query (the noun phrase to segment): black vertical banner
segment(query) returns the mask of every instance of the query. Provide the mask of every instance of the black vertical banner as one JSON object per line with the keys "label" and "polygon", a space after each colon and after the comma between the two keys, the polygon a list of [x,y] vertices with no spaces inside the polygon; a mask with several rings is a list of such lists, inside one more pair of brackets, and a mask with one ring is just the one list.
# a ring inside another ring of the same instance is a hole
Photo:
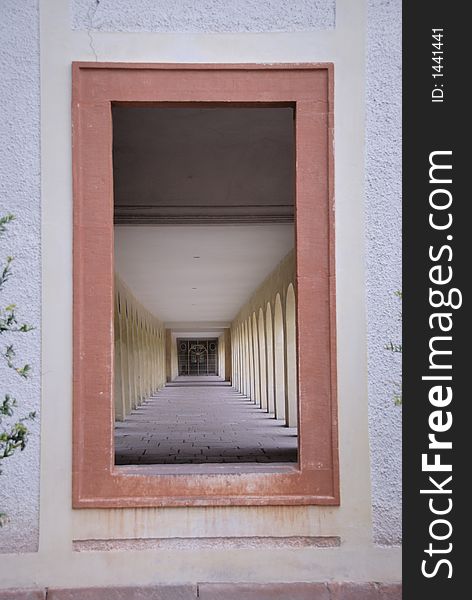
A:
{"label": "black vertical banner", "polygon": [[472,568],[468,566],[470,551],[465,541],[469,536],[471,516],[464,509],[471,506],[467,484],[472,482],[472,433],[469,420],[471,393],[466,381],[466,373],[472,375],[472,333],[469,295],[472,252],[471,191],[466,188],[466,179],[472,172],[469,145],[471,110],[468,93],[472,70],[469,65],[470,49],[467,18],[462,3],[438,1],[418,2],[409,0],[403,3],[403,223],[404,244],[403,315],[404,559],[403,587],[405,600],[461,598],[469,597],[468,582]]}

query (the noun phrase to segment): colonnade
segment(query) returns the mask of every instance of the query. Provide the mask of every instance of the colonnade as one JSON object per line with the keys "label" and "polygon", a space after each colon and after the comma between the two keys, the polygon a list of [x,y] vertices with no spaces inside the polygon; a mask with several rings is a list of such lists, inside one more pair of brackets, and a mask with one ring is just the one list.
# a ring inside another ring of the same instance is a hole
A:
{"label": "colonnade", "polygon": [[231,334],[229,329],[225,329],[225,332],[218,337],[218,363],[217,367],[219,376],[223,378],[227,381],[231,381],[232,375],[231,343]]}
{"label": "colonnade", "polygon": [[292,250],[267,278],[241,310],[231,326],[232,357],[232,383],[237,390],[251,398],[263,410],[273,414],[278,419],[283,419],[288,427],[296,427],[298,420],[297,381],[296,305],[296,297],[294,284],[295,272],[294,252]]}
{"label": "colonnade", "polygon": [[[231,380],[233,387],[250,398],[263,410],[284,421],[289,427],[296,427],[298,419],[297,384],[296,303],[294,252],[290,251],[241,309],[228,330],[219,337],[219,374],[227,380]],[[153,393],[175,378],[177,370],[176,361],[176,341],[161,321],[143,307],[119,277],[115,275],[114,318],[115,346],[114,381],[115,420],[122,420]]]}
{"label": "colonnade", "polygon": [[164,386],[166,379],[165,356],[165,331],[163,323],[142,306],[123,282],[115,275],[114,314],[115,347],[114,352],[115,361],[114,366],[114,403],[116,420],[122,420],[135,408],[154,392]]}

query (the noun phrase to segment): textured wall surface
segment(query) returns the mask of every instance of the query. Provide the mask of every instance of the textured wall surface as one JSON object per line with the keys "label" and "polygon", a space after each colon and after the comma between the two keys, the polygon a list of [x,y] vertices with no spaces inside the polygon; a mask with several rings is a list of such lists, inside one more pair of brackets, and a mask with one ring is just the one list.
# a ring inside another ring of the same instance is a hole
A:
{"label": "textured wall surface", "polygon": [[[18,400],[17,417],[39,410],[40,396],[40,187],[39,111],[40,107],[39,72],[39,13],[37,0],[2,0],[0,8],[0,216],[10,211],[16,218],[0,241],[0,263],[3,267],[6,255],[14,256],[13,275],[0,295],[0,309],[11,303],[16,304],[19,320],[34,325],[35,330],[26,334],[2,335],[0,349],[3,353],[6,343],[14,343],[18,366],[28,362],[32,368],[32,375],[26,382],[8,368],[0,358],[0,403],[7,391]],[[0,551],[36,551],[38,542],[39,510],[39,413],[35,422],[29,426],[31,433],[29,443],[24,451],[2,461],[3,472],[0,476],[0,511],[6,511],[10,520],[0,531]]]}
{"label": "textured wall surface", "polygon": [[[394,406],[395,382],[400,380],[400,358],[383,349],[389,341],[400,341],[399,303],[393,292],[401,287],[400,208],[401,162],[401,4],[400,0],[367,0],[368,10],[366,117],[366,241],[370,435],[372,470],[372,494],[375,542],[387,545],[400,543],[401,476],[400,453],[401,449],[400,408]],[[17,218],[0,244],[0,262],[7,253],[15,256],[15,273],[0,300],[0,306],[12,302],[17,303],[19,316],[36,326],[35,330],[15,341],[19,361],[32,363],[33,375],[27,382],[15,378],[0,365],[1,393],[7,380],[9,389],[18,399],[24,412],[38,410],[40,399],[40,253],[39,146],[39,95],[38,0],[0,0],[0,214],[11,210]],[[79,30],[217,33],[319,30],[333,28],[335,21],[335,0],[295,0],[289,3],[278,0],[202,0],[198,3],[191,0],[71,0],[72,28]],[[0,476],[0,507],[9,513],[13,523],[0,530],[0,551],[33,551],[37,548],[39,508],[39,422],[33,423],[31,439],[25,452],[4,462],[4,474]],[[182,54],[181,37],[177,36],[167,50],[158,45],[168,36],[158,36],[145,57],[154,60],[195,60],[262,61],[335,60],[337,72],[349,76],[332,42],[320,31],[304,42],[304,36],[298,36],[302,49],[292,41],[281,47],[278,35],[246,52],[246,38],[233,51],[220,42],[189,45]],[[76,32],[74,51],[61,62],[63,47],[53,53],[61,68],[68,71],[71,59],[93,60],[87,35]],[[99,38],[97,46],[109,60],[124,60],[121,43],[108,37]],[[93,514],[74,516],[82,529],[85,517],[93,530]],[[65,17],[54,30],[70,35]],[[45,19],[52,22],[55,13],[68,10],[58,4]],[[143,59],[137,50],[129,46],[130,60]],[[69,96],[63,102],[69,116]],[[343,113],[338,111],[337,124],[341,123]],[[60,413],[63,402],[61,395],[57,407]],[[69,132],[68,122],[60,131]],[[62,90],[70,90],[60,79]],[[71,147],[68,137],[63,148]],[[338,96],[337,107],[343,102]]]}
{"label": "textured wall surface", "polygon": [[401,289],[401,0],[368,0],[366,118],[366,233],[368,349],[368,379],[374,539],[377,543],[389,545],[401,542],[401,407],[395,406],[393,396],[401,379],[401,355],[390,352],[384,348],[391,341],[398,344],[401,340],[400,303],[394,292]]}
{"label": "textured wall surface", "polygon": [[200,0],[159,0],[132,0],[72,0],[72,23],[74,29],[85,29],[105,31],[199,32],[256,32],[279,31],[298,31],[333,28],[335,21],[335,0],[292,0],[288,3],[277,0]]}

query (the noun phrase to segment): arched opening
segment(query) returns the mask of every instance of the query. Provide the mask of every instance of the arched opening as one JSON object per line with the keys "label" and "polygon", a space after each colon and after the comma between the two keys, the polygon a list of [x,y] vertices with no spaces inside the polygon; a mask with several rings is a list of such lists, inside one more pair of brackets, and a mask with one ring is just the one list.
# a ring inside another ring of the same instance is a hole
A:
{"label": "arched opening", "polygon": [[114,400],[115,420],[122,421],[126,415],[126,409],[124,405],[124,396],[122,372],[121,366],[122,360],[122,349],[123,343],[122,339],[121,316],[121,301],[119,294],[116,294],[115,299],[114,322],[115,333],[114,346],[115,358],[114,381]]}
{"label": "arched opening", "polygon": [[256,385],[255,372],[254,349],[254,339],[253,335],[252,320],[250,316],[247,321],[248,333],[249,348],[250,378],[250,396],[254,403],[256,402]]}
{"label": "arched opening", "polygon": [[285,351],[283,313],[281,299],[278,293],[275,300],[274,317],[274,353],[275,357],[274,361],[275,379],[275,414],[277,419],[285,419]]}
{"label": "arched opening", "polygon": [[260,400],[261,408],[267,411],[268,404],[267,403],[267,359],[266,346],[264,322],[264,315],[261,307],[259,311],[258,327],[259,339],[259,348],[260,370]]}
{"label": "arched opening", "polygon": [[244,342],[245,344],[243,324],[240,324],[238,328],[239,346],[239,352],[238,363],[239,367],[238,380],[238,389],[241,393],[245,394],[245,383],[244,376],[245,370],[244,372],[245,367],[244,358]]}
{"label": "arched opening", "polygon": [[138,389],[137,380],[138,358],[136,348],[136,338],[135,315],[134,307],[130,304],[128,313],[130,338],[130,370],[131,376],[130,387],[131,391],[130,404],[130,410],[138,407]]}
{"label": "arched opening", "polygon": [[241,331],[239,325],[236,329],[236,336],[235,334],[236,341],[235,364],[232,375],[234,379],[233,384],[237,389],[241,389]]}
{"label": "arched opening", "polygon": [[231,331],[232,345],[232,354],[231,358],[232,362],[231,374],[231,382],[233,387],[238,388],[238,356],[239,352],[238,348],[239,340],[238,331],[237,327]]}
{"label": "arched opening", "polygon": [[233,380],[233,386],[238,390],[242,391],[242,372],[241,353],[242,349],[241,332],[241,328],[239,324],[236,328],[236,332],[235,336],[236,340],[235,366],[232,374]]}
{"label": "arched opening", "polygon": [[296,337],[296,302],[294,289],[292,283],[287,288],[286,305],[286,375],[287,379],[286,384],[286,422],[289,427],[297,427],[298,414],[297,397],[297,360]]}
{"label": "arched opening", "polygon": [[249,378],[249,366],[248,343],[248,336],[247,325],[244,321],[242,325],[243,337],[243,391],[244,395],[250,397]]}
{"label": "arched opening", "polygon": [[143,382],[143,362],[142,339],[142,324],[140,316],[138,312],[136,314],[136,329],[137,351],[137,366],[138,388],[138,404],[140,405],[145,397],[145,394]]}
{"label": "arched opening", "polygon": [[237,389],[243,394],[243,377],[244,373],[243,352],[243,329],[241,323],[238,327],[238,359],[237,357],[238,365],[237,371],[238,373],[238,380]]}
{"label": "arched opening", "polygon": [[268,413],[275,413],[275,394],[274,390],[275,386],[274,375],[274,346],[273,335],[272,312],[270,303],[267,303],[266,312],[266,340],[267,362],[267,393]]}
{"label": "arched opening", "polygon": [[254,366],[254,386],[255,390],[254,399],[256,404],[260,405],[261,396],[260,391],[260,365],[259,350],[258,331],[257,320],[255,312],[254,312],[251,320],[252,324],[253,342]]}
{"label": "arched opening", "polygon": [[130,371],[129,370],[130,354],[129,337],[128,310],[127,301],[120,297],[120,317],[121,339],[121,361],[122,383],[122,387],[124,411],[128,415],[131,409]]}
{"label": "arched opening", "polygon": [[251,346],[251,337],[248,323],[246,320],[244,323],[244,330],[246,334],[246,395],[248,398],[252,398],[252,390],[251,386],[252,376]]}
{"label": "arched opening", "polygon": [[125,376],[125,408],[127,415],[132,409],[132,373],[131,368],[132,354],[131,337],[129,317],[130,313],[128,302],[124,299],[121,304],[122,316],[121,314],[122,324],[122,328],[124,347],[123,367],[124,367],[123,371]]}

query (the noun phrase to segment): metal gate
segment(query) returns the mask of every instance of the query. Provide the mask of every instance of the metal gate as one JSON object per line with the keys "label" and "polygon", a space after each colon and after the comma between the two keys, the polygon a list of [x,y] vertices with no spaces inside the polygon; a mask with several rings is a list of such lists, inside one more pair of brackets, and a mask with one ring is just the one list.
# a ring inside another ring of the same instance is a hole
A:
{"label": "metal gate", "polygon": [[218,339],[187,339],[177,338],[178,356],[178,365],[179,375],[191,375],[195,376],[202,375],[218,375]]}

